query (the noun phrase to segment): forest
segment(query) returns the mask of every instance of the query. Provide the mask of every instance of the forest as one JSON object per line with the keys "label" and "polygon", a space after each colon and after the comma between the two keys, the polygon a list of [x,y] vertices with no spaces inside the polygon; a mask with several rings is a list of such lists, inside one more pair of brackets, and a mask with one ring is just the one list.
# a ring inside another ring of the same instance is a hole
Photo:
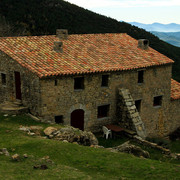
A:
{"label": "forest", "polygon": [[77,6],[62,0],[0,0],[0,36],[17,36],[44,35],[55,34],[56,29],[68,29],[69,34],[77,34],[100,33],[126,33],[132,37],[136,39],[148,39],[150,42],[150,46],[156,50],[174,60],[175,62],[173,65],[173,78],[180,82],[180,48],[169,44],[161,40],[153,34],[146,31],[135,26],[133,26],[125,22],[118,22],[117,20],[104,16],[98,14]]}

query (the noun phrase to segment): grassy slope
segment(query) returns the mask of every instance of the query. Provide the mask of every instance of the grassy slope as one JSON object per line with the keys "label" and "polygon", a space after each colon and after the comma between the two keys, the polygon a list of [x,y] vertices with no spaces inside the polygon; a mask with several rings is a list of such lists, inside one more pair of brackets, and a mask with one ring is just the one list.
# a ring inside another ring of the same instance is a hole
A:
{"label": "grassy slope", "polygon": [[[122,179],[120,178],[129,179],[171,179],[180,178],[180,167],[174,164],[159,162],[159,161],[137,158],[131,155],[120,153],[112,153],[107,151],[107,150],[81,146],[69,143],[65,143],[52,140],[29,136],[25,133],[18,130],[19,125],[40,125],[44,127],[49,126],[46,124],[38,123],[33,121],[28,117],[24,116],[10,117],[4,117],[0,115],[0,148],[6,147],[9,151],[11,155],[17,153],[21,155],[27,152],[29,158],[21,160],[20,162],[14,162],[4,155],[0,155],[0,179],[49,179],[95,179]],[[54,164],[46,163],[50,169],[44,170],[36,170],[32,168],[36,164],[43,163],[41,158],[48,155],[54,162]],[[14,152],[10,151],[15,148]]]}
{"label": "grassy slope", "polygon": [[[92,12],[71,4],[62,0],[0,0],[0,29],[1,31],[1,26],[6,27],[7,25],[7,30],[3,30],[4,35],[0,31],[0,36],[24,35],[34,35],[51,34],[55,34],[56,29],[61,28],[67,28],[70,34],[99,33],[126,33],[136,39],[146,38],[150,40],[150,46],[158,51],[174,60],[175,62],[173,66],[173,76],[176,80],[180,81],[180,47],[175,47],[161,40],[157,37],[150,33],[144,30],[124,22],[118,22],[117,20],[100,15]],[[9,25],[12,27],[9,30]]]}

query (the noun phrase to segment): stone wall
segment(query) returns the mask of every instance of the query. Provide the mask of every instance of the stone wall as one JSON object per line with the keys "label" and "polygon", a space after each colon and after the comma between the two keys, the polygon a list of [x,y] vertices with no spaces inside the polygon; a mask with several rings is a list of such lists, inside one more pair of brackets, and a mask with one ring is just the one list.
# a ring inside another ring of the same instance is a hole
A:
{"label": "stone wall", "polygon": [[21,80],[22,104],[30,108],[31,113],[36,114],[34,115],[39,115],[39,108],[40,98],[39,91],[40,93],[39,86],[39,78],[25,68],[20,65],[15,61],[11,58],[2,52],[0,52],[0,75],[1,77],[1,73],[7,74],[6,75],[6,85],[2,85],[2,78],[0,77],[0,103],[4,102],[5,101],[12,101],[10,102],[16,101],[16,97],[15,82],[14,72],[20,72]]}
{"label": "stone wall", "polygon": [[[99,73],[80,75],[84,77],[84,89],[80,90],[74,90],[74,77],[79,77],[79,76],[61,76],[45,78],[40,79],[35,75],[6,55],[0,51],[0,73],[6,74],[7,81],[7,85],[2,85],[2,80],[0,77],[0,102],[7,101],[16,101],[15,94],[14,71],[20,72],[21,76],[22,104],[29,107],[31,113],[39,117],[43,120],[49,122],[55,122],[55,116],[63,116],[64,124],[70,124],[71,114],[74,110],[79,109],[84,110],[84,124],[85,130],[91,130],[94,132],[100,130],[104,124],[119,122],[120,118],[117,114],[118,88],[124,88],[129,90],[133,100],[141,100],[141,108],[139,113],[144,125],[148,136],[163,136],[174,130],[179,125],[180,111],[179,113],[180,100],[170,101],[171,69],[171,65],[164,65],[142,69],[144,72],[144,83],[138,83],[138,70],[131,70],[107,73]],[[99,118],[97,117],[98,111],[98,107],[103,105],[109,105],[109,112],[107,117]],[[108,87],[101,87],[102,75],[109,75],[109,80]],[[153,99],[157,96],[162,96],[162,102],[161,106],[153,106]]]}
{"label": "stone wall", "polygon": [[166,123],[166,127],[168,132],[170,132],[170,133],[174,131],[179,127],[180,127],[180,99],[176,100],[171,100],[169,108],[169,112],[167,116],[168,121]]}
{"label": "stone wall", "polygon": [[[148,136],[155,136],[164,135],[168,133],[167,125],[166,125],[169,120],[167,117],[169,112],[170,98],[171,70],[171,65],[164,65],[144,69],[144,83],[138,83],[138,70],[122,71],[110,73],[103,73],[90,74],[82,75],[84,78],[84,90],[74,90],[74,76],[68,76],[56,77],[57,85],[55,87],[55,78],[45,78],[40,80],[41,88],[42,101],[40,114],[43,119],[54,122],[54,116],[63,115],[63,119],[65,124],[70,124],[71,112],[76,109],[83,109],[85,113],[85,129],[95,131],[99,130],[105,124],[119,121],[119,117],[116,116],[117,110],[116,108],[117,104],[118,88],[124,88],[129,89],[131,95],[134,100],[141,100],[141,107],[140,114],[141,118],[144,123],[146,131]],[[97,110],[98,106],[110,104],[109,114],[108,117],[102,118],[97,118]],[[101,87],[101,76],[104,74],[109,74],[109,87]],[[157,96],[162,96],[162,106],[153,106],[153,99]],[[175,118],[174,121],[178,121]]]}

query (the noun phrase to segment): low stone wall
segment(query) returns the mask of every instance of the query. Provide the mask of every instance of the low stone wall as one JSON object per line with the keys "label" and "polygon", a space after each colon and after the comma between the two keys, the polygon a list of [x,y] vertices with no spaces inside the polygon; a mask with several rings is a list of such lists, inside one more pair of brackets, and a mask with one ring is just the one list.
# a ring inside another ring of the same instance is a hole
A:
{"label": "low stone wall", "polygon": [[172,152],[168,149],[164,148],[163,147],[158,145],[155,143],[150,142],[146,140],[145,140],[138,136],[135,136],[133,137],[134,139],[135,140],[140,144],[150,147],[160,150],[165,154],[170,155],[171,153]]}

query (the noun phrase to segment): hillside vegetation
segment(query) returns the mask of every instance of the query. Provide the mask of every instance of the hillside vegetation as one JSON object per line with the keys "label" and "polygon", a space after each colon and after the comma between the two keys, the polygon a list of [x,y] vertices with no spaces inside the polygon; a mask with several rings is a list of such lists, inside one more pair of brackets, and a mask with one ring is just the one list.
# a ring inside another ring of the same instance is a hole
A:
{"label": "hillside vegetation", "polygon": [[[97,180],[106,179],[113,179],[111,180],[120,179],[158,179],[180,179],[180,165],[167,162],[162,162],[158,160],[154,160],[141,158],[138,158],[132,155],[121,153],[117,153],[109,152],[108,150],[82,146],[70,143],[46,139],[40,136],[31,136],[24,132],[19,130],[19,126],[40,126],[44,128],[48,126],[48,124],[37,122],[26,116],[15,116],[17,117],[10,116],[6,117],[0,114],[0,149],[5,148],[6,147],[11,156],[6,156],[0,153],[0,180],[10,179],[17,180],[21,179],[26,180],[31,179],[35,180],[44,179],[42,180],[51,179],[99,179]],[[10,157],[16,153],[20,155],[19,161],[13,161]],[[40,165],[46,165],[47,169],[45,170],[33,168]],[[60,125],[52,125],[57,127]],[[26,156],[22,155],[26,154]]]}
{"label": "hillside vegetation", "polygon": [[146,38],[150,40],[150,46],[153,48],[169,57],[175,61],[173,68],[173,76],[176,80],[180,81],[180,48],[176,47],[165,42],[161,40],[157,37],[150,33],[142,29],[136,27],[124,22],[117,22],[119,21],[92,12],[71,4],[62,0],[0,0],[0,36],[34,35],[55,34],[56,29],[61,28],[69,29],[68,30],[70,34],[98,33],[126,33],[136,39]]}

